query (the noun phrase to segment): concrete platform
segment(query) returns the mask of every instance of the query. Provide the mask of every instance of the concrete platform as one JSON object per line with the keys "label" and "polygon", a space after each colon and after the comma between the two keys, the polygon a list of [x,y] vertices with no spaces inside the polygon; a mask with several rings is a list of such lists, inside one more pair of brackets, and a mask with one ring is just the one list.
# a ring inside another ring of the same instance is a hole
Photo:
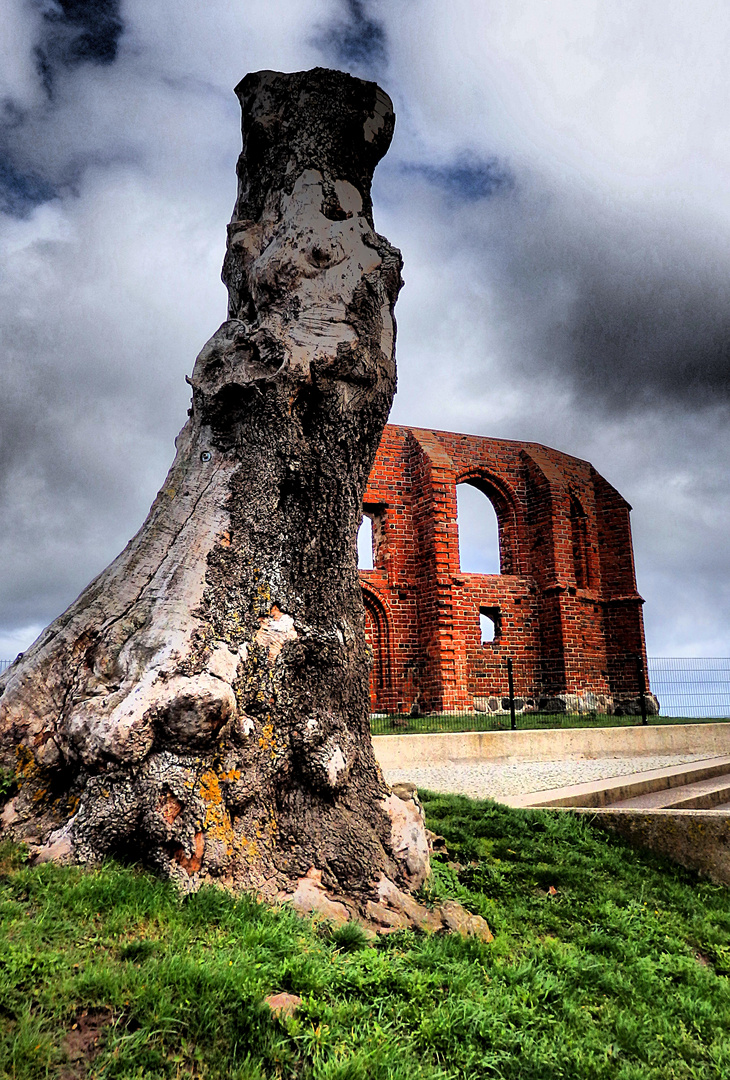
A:
{"label": "concrete platform", "polygon": [[[689,809],[698,805],[691,800],[703,797],[704,789],[686,793],[690,802],[682,802],[683,795],[677,790],[673,796],[668,793],[675,789],[684,789],[689,785],[695,786],[702,782],[711,782],[705,792],[718,789],[717,803],[727,802],[730,791],[730,756],[721,756],[667,768],[640,772],[640,764],[637,760],[637,772],[608,779],[500,799],[504,803],[513,807],[579,807],[586,808],[609,807],[641,808],[635,800],[657,795],[650,807],[655,808],[673,805]],[[718,777],[726,777],[725,782],[718,782]],[[715,805],[711,800],[707,805]]]}
{"label": "concrete platform", "polygon": [[713,722],[706,723],[594,728],[564,728],[506,731],[466,732],[443,732],[423,734],[377,735],[372,738],[375,754],[383,769],[402,769],[411,766],[478,761],[550,761],[577,758],[597,758],[686,754],[710,757],[730,755],[730,722]]}

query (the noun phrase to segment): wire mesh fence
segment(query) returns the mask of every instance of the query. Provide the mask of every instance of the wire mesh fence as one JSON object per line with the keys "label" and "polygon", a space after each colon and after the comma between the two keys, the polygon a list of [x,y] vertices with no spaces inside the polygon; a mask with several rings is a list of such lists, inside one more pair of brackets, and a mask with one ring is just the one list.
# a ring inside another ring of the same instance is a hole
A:
{"label": "wire mesh fence", "polygon": [[650,685],[660,704],[660,713],[663,717],[691,719],[730,719],[730,658],[662,658],[648,659],[648,670]]}
{"label": "wire mesh fence", "polygon": [[646,670],[640,657],[628,654],[613,659],[607,668],[582,665],[579,660],[502,659],[487,673],[491,692],[474,694],[466,708],[421,709],[417,706],[409,711],[375,711],[371,716],[371,731],[376,734],[524,729],[567,727],[594,727],[697,722],[730,719],[730,658],[648,658]]}
{"label": "wire mesh fence", "polygon": [[[443,731],[519,729],[550,727],[613,726],[643,723],[660,724],[730,719],[730,658],[648,658],[646,673],[638,657],[628,654],[613,661],[609,670],[582,665],[578,661],[531,659],[499,660],[485,675],[489,689],[472,696],[470,708],[426,709],[374,711],[371,716],[372,734]],[[0,674],[12,664],[13,660],[0,660]]]}

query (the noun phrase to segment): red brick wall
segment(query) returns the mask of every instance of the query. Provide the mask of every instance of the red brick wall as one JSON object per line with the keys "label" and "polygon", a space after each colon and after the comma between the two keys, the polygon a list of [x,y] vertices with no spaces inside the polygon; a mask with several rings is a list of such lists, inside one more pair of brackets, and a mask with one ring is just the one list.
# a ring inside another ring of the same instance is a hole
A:
{"label": "red brick wall", "polygon": [[[364,510],[373,520],[374,570],[361,572],[366,609],[366,631],[375,655],[370,698],[374,710],[408,712],[414,704],[422,711],[472,710],[475,699],[506,695],[506,658],[514,658],[516,693],[531,700],[560,693],[595,693],[615,702],[639,693],[636,654],[646,663],[641,601],[636,589],[628,504],[588,463],[540,445],[389,425],[385,430],[365,494]],[[482,490],[496,509],[500,538],[501,574],[464,574],[460,572],[456,485],[467,481]],[[501,632],[493,642],[481,644],[479,608],[497,612]]]}

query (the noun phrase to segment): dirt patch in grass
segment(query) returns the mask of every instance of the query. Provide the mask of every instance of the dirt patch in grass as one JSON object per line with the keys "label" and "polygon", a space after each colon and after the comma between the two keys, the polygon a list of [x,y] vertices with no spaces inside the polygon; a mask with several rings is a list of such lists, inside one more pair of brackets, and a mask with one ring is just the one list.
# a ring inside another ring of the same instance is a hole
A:
{"label": "dirt patch in grass", "polygon": [[101,1040],[106,1028],[114,1022],[111,1010],[102,1008],[83,1009],[78,1013],[71,1027],[66,1034],[62,1042],[62,1049],[66,1057],[66,1064],[59,1076],[59,1080],[77,1080],[87,1074],[88,1068],[99,1053]]}

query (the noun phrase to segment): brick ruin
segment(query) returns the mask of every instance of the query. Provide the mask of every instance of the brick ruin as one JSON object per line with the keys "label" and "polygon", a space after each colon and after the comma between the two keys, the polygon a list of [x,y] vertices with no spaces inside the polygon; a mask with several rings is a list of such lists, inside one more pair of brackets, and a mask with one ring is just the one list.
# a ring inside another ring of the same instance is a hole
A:
{"label": "brick ruin", "polygon": [[[646,663],[641,597],[636,587],[628,502],[587,462],[541,445],[389,425],[385,429],[365,495],[364,514],[372,520],[373,570],[360,570],[366,613],[366,630],[375,657],[370,686],[372,711],[390,713],[504,711],[508,709],[506,659],[513,658],[517,710],[637,713]],[[500,574],[460,572],[456,487],[464,483],[475,486],[492,502],[499,523]],[[481,640],[485,617],[493,626],[493,641]],[[647,696],[651,712],[656,711],[656,700]]]}

